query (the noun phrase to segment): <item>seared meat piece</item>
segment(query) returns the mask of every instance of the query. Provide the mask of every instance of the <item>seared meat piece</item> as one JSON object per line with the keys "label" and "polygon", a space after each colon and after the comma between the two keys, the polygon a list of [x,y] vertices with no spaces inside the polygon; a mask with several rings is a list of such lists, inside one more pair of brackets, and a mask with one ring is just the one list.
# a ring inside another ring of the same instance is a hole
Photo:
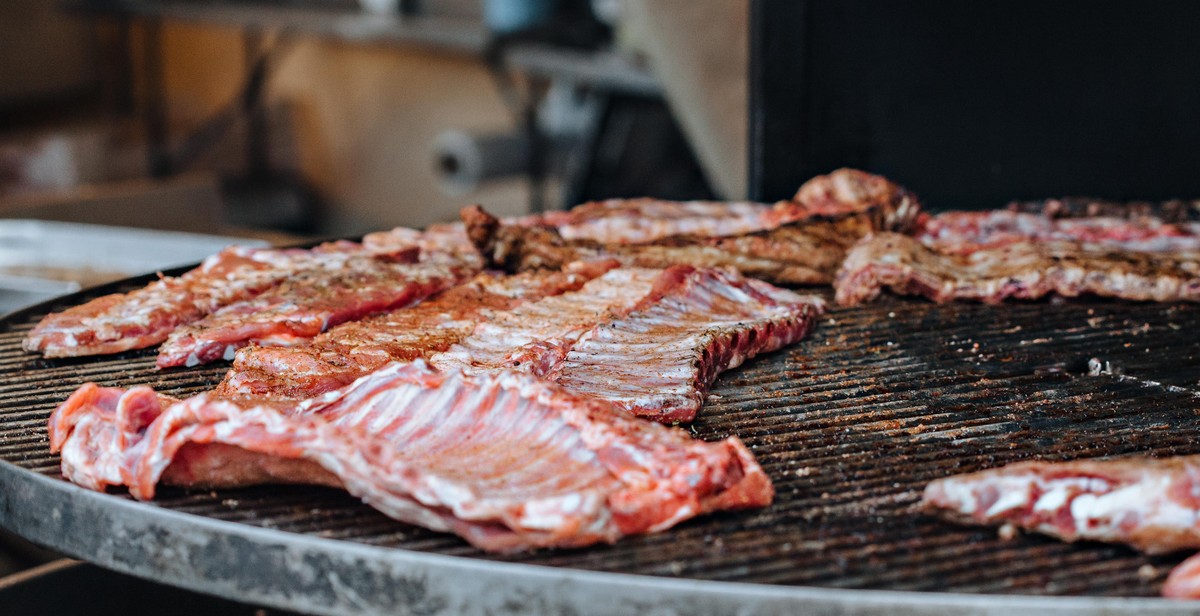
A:
{"label": "seared meat piece", "polygon": [[1034,299],[1052,293],[1072,297],[1087,293],[1136,300],[1169,301],[1200,301],[1200,253],[1157,253],[1117,250],[1076,242],[1049,242],[1021,241],[960,255],[939,253],[923,245],[915,238],[892,233],[882,233],[860,241],[848,254],[835,282],[838,304],[853,305],[874,299],[885,286],[896,293],[921,295],[938,302],[966,299],[998,304],[1007,298]]}
{"label": "seared meat piece", "polygon": [[214,393],[218,396],[263,396],[304,399],[338,388],[392,361],[408,361],[444,351],[473,332],[479,322],[499,312],[510,310],[524,303],[574,290],[617,265],[614,261],[572,265],[562,271],[533,272],[512,276],[481,274],[464,284],[452,288],[415,306],[336,326],[306,343],[288,347],[249,346],[238,350],[231,369]]}
{"label": "seared meat piece", "polygon": [[601,243],[648,243],[662,238],[680,235],[722,236],[737,235],[775,227],[786,221],[787,210],[765,204],[745,202],[688,201],[684,202],[644,198],[632,199],[615,199],[585,203],[565,212],[548,212],[540,217],[522,221],[527,227],[535,223],[555,228],[561,237],[568,240],[588,240]]}
{"label": "seared meat piece", "polygon": [[397,263],[378,255],[356,255],[329,266],[297,273],[280,285],[251,299],[227,305],[201,320],[173,331],[160,349],[157,365],[162,368],[178,366],[192,366],[221,359],[232,360],[236,350],[251,343],[286,346],[310,339],[331,326],[385,310],[413,304],[456,284],[473,270],[454,260],[431,260],[418,263]]}
{"label": "seared meat piece", "polygon": [[907,232],[917,223],[921,210],[919,201],[914,194],[884,177],[853,169],[843,168],[821,176],[814,177],[801,186],[792,201],[804,211],[804,216],[794,214],[788,217],[788,222],[799,222],[804,220],[821,218],[836,219],[851,215],[860,215],[865,217],[873,229]]}
{"label": "seared meat piece", "polygon": [[941,253],[964,254],[1025,241],[1067,241],[1087,243],[1112,249],[1147,252],[1200,251],[1200,223],[1167,224],[1156,218],[1103,216],[1068,218],[1056,218],[1044,215],[999,210],[971,212],[945,212],[927,219],[918,238],[926,245]]}
{"label": "seared meat piece", "polygon": [[746,275],[781,284],[829,284],[847,249],[862,236],[878,230],[908,230],[914,223],[920,207],[912,194],[880,177],[851,170],[842,170],[812,179],[801,188],[796,201],[777,204],[772,212],[782,225],[760,231],[727,237],[703,235],[678,235],[658,238],[646,244],[606,243],[583,239],[567,240],[552,226],[506,224],[476,206],[463,209],[462,215],[468,234],[490,265],[510,271],[560,267],[570,261],[612,257],[629,266],[662,268],[677,264],[698,267],[732,267]]}
{"label": "seared meat piece", "polygon": [[291,277],[297,272],[322,262],[342,260],[346,255],[363,253],[362,246],[349,242],[333,242],[311,250],[293,249],[254,249],[230,247],[208,258],[198,267],[178,277],[164,277],[143,288],[128,293],[107,295],[59,313],[50,313],[31,331],[23,342],[25,351],[39,352],[48,357],[65,357],[114,353],[152,346],[161,342],[177,327],[193,322],[228,304],[253,297]]}
{"label": "seared meat piece", "polygon": [[457,235],[445,228],[423,233],[401,228],[369,236],[367,245],[344,241],[324,243],[312,249],[250,249],[233,246],[205,260],[200,266],[178,277],[165,277],[133,292],[104,296],[62,312],[47,315],[22,342],[26,351],[42,353],[50,358],[114,353],[161,344],[178,327],[192,324],[226,306],[251,299],[286,282],[293,287],[305,284],[335,292],[341,283],[327,279],[331,272],[347,268],[357,271],[345,279],[346,284],[373,279],[373,275],[363,273],[380,262],[440,264],[461,273],[472,273],[481,267],[480,258],[460,228]]}
{"label": "seared meat piece", "polygon": [[438,372],[419,362],[391,365],[337,391],[294,407],[246,406],[202,395],[165,407],[147,386],[123,392],[87,385],[56,410],[51,422],[53,446],[63,452],[64,473],[73,481],[94,489],[126,484],[137,499],[153,498],[158,484],[224,487],[269,482],[297,482],[340,486],[395,519],[459,535],[480,548],[496,551],[612,542],[626,535],[660,531],[705,512],[765,506],[773,499],[772,484],[744,445],[734,437],[710,444],[692,439],[686,432],[633,418],[611,404],[579,396],[531,375],[509,372],[475,375]]}

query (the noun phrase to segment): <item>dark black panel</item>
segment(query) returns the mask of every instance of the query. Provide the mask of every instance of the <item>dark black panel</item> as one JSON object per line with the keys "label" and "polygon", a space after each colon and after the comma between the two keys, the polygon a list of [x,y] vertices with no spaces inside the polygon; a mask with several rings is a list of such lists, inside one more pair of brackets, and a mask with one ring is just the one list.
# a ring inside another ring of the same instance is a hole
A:
{"label": "dark black panel", "polygon": [[789,195],[804,179],[839,166],[855,166],[889,175],[913,189],[933,206],[990,207],[1014,199],[1083,194],[1119,199],[1159,199],[1200,196],[1200,120],[1200,36],[1200,2],[984,2],[864,0],[829,2],[753,1],[751,89],[751,184],[757,198],[772,199]]}

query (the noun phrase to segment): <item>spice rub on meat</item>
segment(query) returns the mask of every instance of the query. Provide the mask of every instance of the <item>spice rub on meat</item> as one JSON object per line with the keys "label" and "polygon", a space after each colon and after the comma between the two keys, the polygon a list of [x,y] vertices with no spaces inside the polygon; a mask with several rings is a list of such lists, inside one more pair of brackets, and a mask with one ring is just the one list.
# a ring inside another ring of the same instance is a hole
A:
{"label": "spice rub on meat", "polygon": [[891,233],[881,233],[863,240],[849,252],[835,282],[837,302],[843,305],[854,305],[875,299],[885,287],[899,294],[920,295],[937,302],[967,299],[997,304],[1009,298],[1034,299],[1053,294],[1070,297],[1088,294],[1144,301],[1200,301],[1200,253],[1165,252],[1161,253],[1120,250],[1077,242],[1051,241],[1022,241],[960,254],[939,253],[912,237]]}
{"label": "spice rub on meat", "polygon": [[566,262],[607,257],[616,259],[629,266],[662,268],[674,265],[734,268],[743,274],[778,284],[829,284],[848,248],[868,233],[886,230],[909,231],[919,215],[919,204],[912,194],[884,178],[845,168],[809,181],[800,190],[794,200],[772,205],[778,225],[763,230],[725,237],[700,234],[660,235],[645,243],[565,238],[555,226],[512,224],[499,220],[476,206],[463,209],[462,215],[467,232],[489,265],[510,271],[560,267]]}
{"label": "spice rub on meat", "polygon": [[312,397],[342,386],[392,361],[408,361],[429,356],[447,349],[472,333],[480,322],[500,312],[511,310],[522,304],[574,290],[616,266],[614,261],[571,264],[562,271],[541,271],[509,276],[484,273],[416,305],[336,326],[305,343],[286,347],[253,345],[238,350],[230,370],[214,393],[221,397],[262,396],[302,399]]}
{"label": "spice rub on meat", "polygon": [[456,261],[436,259],[414,263],[396,262],[378,255],[354,255],[332,266],[298,272],[279,285],[250,299],[230,304],[193,323],[174,330],[160,348],[157,364],[160,368],[196,365],[222,359],[234,359],[236,350],[253,342],[265,345],[285,346],[299,343],[316,336],[332,326],[388,309],[414,304],[431,295],[454,286],[473,270]]}

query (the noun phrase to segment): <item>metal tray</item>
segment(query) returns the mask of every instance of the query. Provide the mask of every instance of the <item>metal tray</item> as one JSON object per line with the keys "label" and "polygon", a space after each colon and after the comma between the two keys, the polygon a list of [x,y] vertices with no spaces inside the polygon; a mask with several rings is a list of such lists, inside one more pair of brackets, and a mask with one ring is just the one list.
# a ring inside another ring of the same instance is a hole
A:
{"label": "metal tray", "polygon": [[[109,385],[149,384],[169,394],[185,395],[211,388],[227,368],[223,365],[157,372],[152,350],[91,359],[51,361],[22,353],[18,341],[43,314],[106,292],[143,285],[146,277],[60,299],[8,316],[0,328],[0,524],[30,539],[112,569],[238,600],[319,614],[412,613],[416,614],[599,613],[710,614],[1087,613],[1192,613],[1193,605],[1154,598],[1168,570],[1186,555],[1146,556],[1122,547],[1091,543],[1066,544],[1031,534],[1003,541],[994,530],[954,526],[913,510],[929,479],[1030,458],[1067,459],[1141,453],[1168,455],[1200,453],[1200,305],[1160,305],[1088,300],[999,306],[947,305],[896,299],[828,314],[811,339],[722,375],[692,432],[708,440],[736,432],[754,452],[777,487],[776,503],[764,510],[708,516],[656,535],[629,538],[615,545],[508,555],[482,554],[457,538],[394,522],[337,490],[277,486],[211,491],[164,490],[153,503],[134,502],[125,495],[92,493],[63,481],[46,445],[46,418],[54,406],[86,379]],[[1112,373],[1089,375],[1092,359],[1108,363]]]}
{"label": "metal tray", "polygon": [[198,261],[231,244],[262,246],[266,242],[228,237],[86,224],[20,219],[0,219],[0,314],[84,288],[149,272],[177,267]]}

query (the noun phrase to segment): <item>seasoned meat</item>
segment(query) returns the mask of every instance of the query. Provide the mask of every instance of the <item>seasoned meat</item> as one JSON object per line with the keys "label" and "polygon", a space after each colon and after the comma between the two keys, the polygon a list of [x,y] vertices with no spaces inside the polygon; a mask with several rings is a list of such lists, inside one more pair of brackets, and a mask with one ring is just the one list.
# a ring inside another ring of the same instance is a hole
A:
{"label": "seasoned meat", "polygon": [[658,237],[649,243],[602,242],[591,239],[567,239],[553,226],[504,223],[476,206],[465,208],[461,214],[469,235],[489,265],[511,272],[560,267],[571,261],[611,257],[628,266],[662,268],[680,264],[696,267],[731,267],[747,275],[779,284],[829,284],[849,247],[864,235],[881,230],[909,230],[915,223],[920,206],[910,192],[880,177],[853,170],[841,170],[806,182],[794,201],[777,204],[772,210],[775,226],[751,233],[724,235],[687,234]]}
{"label": "seasoned meat", "polygon": [[228,248],[207,259],[197,268],[177,277],[164,277],[143,288],[128,293],[107,295],[59,313],[50,313],[23,340],[23,349],[50,357],[61,357],[106,354],[147,347],[160,343],[176,328],[200,319],[225,305],[253,297],[275,286],[301,270],[323,261],[341,259],[345,255],[363,252],[359,245],[347,242],[334,242],[312,250]]}
{"label": "seasoned meat", "polygon": [[848,254],[835,282],[837,302],[843,305],[854,305],[874,299],[885,286],[896,293],[921,295],[938,302],[966,299],[998,304],[1008,298],[1034,299],[1053,293],[1069,297],[1088,294],[1147,301],[1200,301],[1200,253],[1186,252],[1153,253],[1113,249],[1077,242],[1051,242],[1021,241],[963,254],[942,254],[925,246],[915,238],[893,233],[882,233],[860,241]]}
{"label": "seasoned meat", "polygon": [[281,284],[253,298],[227,305],[198,321],[173,331],[160,349],[157,364],[160,368],[196,365],[221,359],[232,360],[236,350],[252,342],[267,345],[287,346],[312,338],[331,326],[388,309],[410,305],[456,284],[472,271],[457,262],[434,260],[417,263],[395,262],[379,255],[353,255],[339,261],[331,261],[321,267],[296,273]]}
{"label": "seasoned meat", "polygon": [[1166,223],[1156,218],[1103,216],[1057,218],[1044,215],[998,210],[971,212],[945,212],[929,218],[918,236],[922,243],[941,253],[964,254],[1026,241],[1048,242],[1053,241],[1081,242],[1115,250],[1124,250],[1145,252],[1200,251],[1200,223]]}
{"label": "seasoned meat", "polygon": [[415,306],[336,326],[306,343],[286,347],[253,345],[238,350],[231,369],[214,393],[219,396],[263,396],[304,399],[338,388],[392,361],[407,361],[432,355],[445,350],[472,333],[479,322],[496,313],[513,309],[524,303],[574,290],[616,266],[614,261],[573,264],[562,271],[542,271],[510,276],[481,274],[466,283],[447,290]]}

